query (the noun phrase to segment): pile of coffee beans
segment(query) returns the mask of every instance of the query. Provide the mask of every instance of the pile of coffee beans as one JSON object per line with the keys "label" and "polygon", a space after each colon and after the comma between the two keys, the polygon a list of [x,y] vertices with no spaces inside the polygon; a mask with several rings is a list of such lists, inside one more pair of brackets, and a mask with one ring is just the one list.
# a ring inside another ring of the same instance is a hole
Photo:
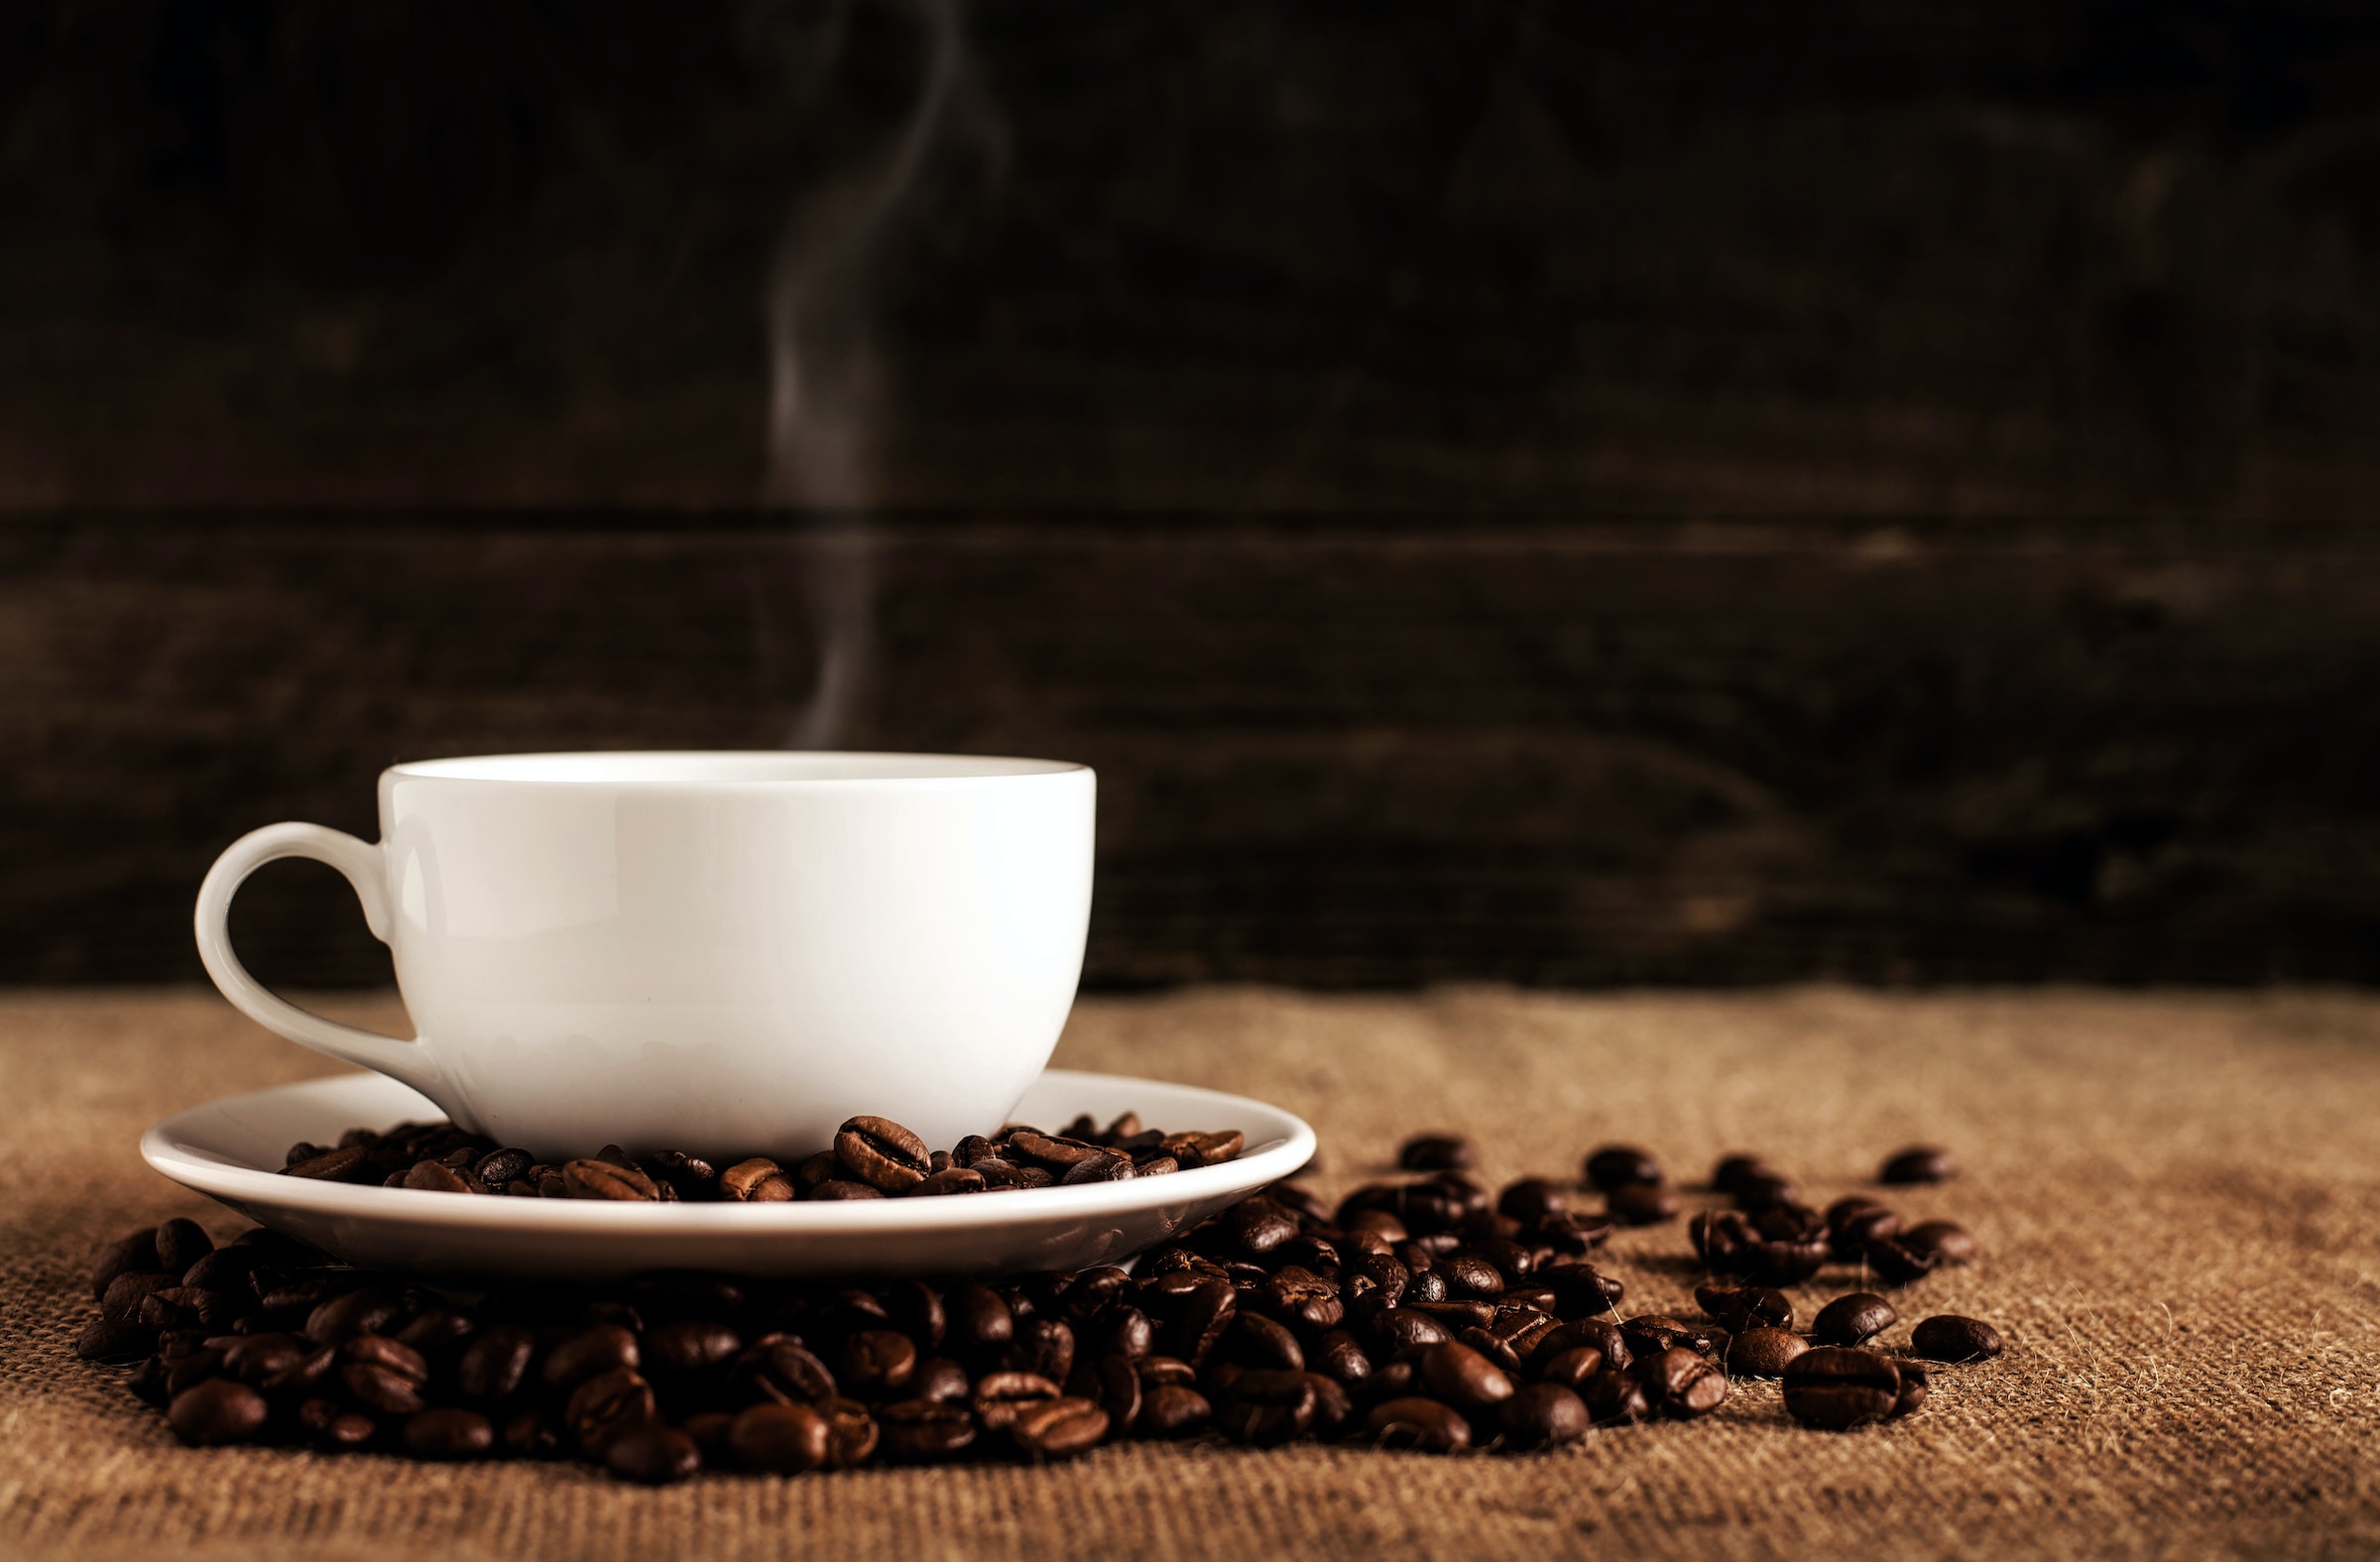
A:
{"label": "pile of coffee beans", "polygon": [[[1730,1156],[1711,1179],[1733,1206],[1695,1216],[1695,1244],[1709,1274],[1693,1294],[1702,1319],[1621,1310],[1625,1284],[1594,1262],[1616,1225],[1675,1219],[1681,1201],[1650,1154],[1613,1146],[1588,1156],[1583,1180],[1522,1178],[1489,1195],[1464,1140],[1434,1135],[1405,1144],[1399,1163],[1421,1174],[1360,1187],[1332,1207],[1296,1183],[1274,1184],[1124,1267],[987,1281],[803,1284],[670,1273],[608,1289],[531,1285],[468,1300],[353,1267],[271,1232],[253,1229],[222,1248],[186,1219],[131,1233],[101,1253],[90,1279],[101,1312],[77,1343],[85,1360],[134,1365],[127,1384],[191,1445],[269,1442],[445,1460],[582,1458],[632,1482],[668,1483],[708,1468],[779,1474],[999,1457],[1053,1463],[1118,1439],[1209,1439],[1258,1447],[1335,1439],[1433,1452],[1546,1450],[1598,1428],[1712,1415],[1745,1379],[1781,1379],[1784,1409],[1804,1425],[1840,1430],[1907,1415],[1926,1400],[1931,1362],[1979,1362],[2004,1349],[1990,1324],[1947,1315],[1918,1323],[1907,1356],[1874,1348],[1900,1314],[1879,1290],[1975,1255],[1971,1237],[1945,1222],[1903,1230],[1894,1211],[1863,1196],[1812,1210],[1765,1161]],[[1862,1278],[1795,1331],[1797,1304],[1775,1278],[1789,1269],[1803,1282],[1830,1264]],[[846,1171],[873,1170],[889,1139],[858,1119]],[[1130,1119],[1100,1136],[1071,1131],[1048,1141],[1131,1141]],[[1047,1167],[1033,1147],[992,1157]]]}
{"label": "pile of coffee beans", "polygon": [[299,1142],[288,1150],[282,1174],[308,1179],[467,1194],[655,1202],[774,1202],[960,1195],[1146,1177],[1231,1161],[1242,1153],[1245,1139],[1239,1131],[1170,1133],[1145,1128],[1130,1112],[1102,1130],[1086,1115],[1055,1134],[1012,1124],[993,1137],[969,1136],[950,1150],[932,1150],[911,1131],[887,1119],[865,1115],[844,1122],[831,1147],[786,1168],[764,1156],[747,1157],[722,1166],[676,1150],[636,1157],[611,1143],[590,1156],[549,1163],[442,1121],[402,1125],[384,1133],[360,1128],[347,1131],[333,1146]]}

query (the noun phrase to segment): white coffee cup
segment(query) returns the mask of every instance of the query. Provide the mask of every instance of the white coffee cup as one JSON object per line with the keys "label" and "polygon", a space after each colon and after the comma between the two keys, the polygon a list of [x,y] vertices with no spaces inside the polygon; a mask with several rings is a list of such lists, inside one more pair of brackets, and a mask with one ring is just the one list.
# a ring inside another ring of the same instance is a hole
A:
{"label": "white coffee cup", "polygon": [[[266,826],[232,844],[203,881],[194,923],[207,972],[234,1006],[281,1036],[411,1084],[461,1126],[549,1159],[619,1142],[632,1151],[801,1156],[826,1147],[840,1123],[859,1113],[893,1118],[937,1147],[995,1130],[1049,1059],[1079,982],[1091,894],[1096,778],[1081,765],[1018,759],[829,753],[595,753],[480,757],[396,765],[379,777],[380,844],[302,822]],[[372,933],[391,945],[400,989],[420,1036],[406,1041],[331,1021],[291,1005],[253,980],[232,951],[225,919],[236,889],[260,865],[291,856],[332,865],[353,885]]]}

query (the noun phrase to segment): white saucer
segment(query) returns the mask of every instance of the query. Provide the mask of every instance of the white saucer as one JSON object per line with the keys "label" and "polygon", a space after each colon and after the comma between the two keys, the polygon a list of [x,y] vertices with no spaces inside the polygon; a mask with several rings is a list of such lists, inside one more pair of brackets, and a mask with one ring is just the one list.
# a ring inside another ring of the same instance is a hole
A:
{"label": "white saucer", "polygon": [[1011,1273],[1118,1262],[1302,1167],[1316,1148],[1312,1128],[1294,1115],[1250,1099],[1155,1080],[1052,1069],[1029,1089],[1012,1117],[1053,1130],[1083,1112],[1104,1123],[1130,1110],[1166,1130],[1241,1131],[1247,1149],[1234,1162],[1146,1179],[956,1197],[766,1204],[650,1204],[465,1195],[310,1181],[278,1174],[288,1147],[298,1141],[332,1141],[347,1128],[442,1118],[426,1097],[377,1073],[337,1076],[220,1100],[162,1120],[143,1136],[142,1155],[154,1169],[266,1225],[363,1266],[449,1279],[612,1279],[658,1269],[694,1269],[763,1275]]}

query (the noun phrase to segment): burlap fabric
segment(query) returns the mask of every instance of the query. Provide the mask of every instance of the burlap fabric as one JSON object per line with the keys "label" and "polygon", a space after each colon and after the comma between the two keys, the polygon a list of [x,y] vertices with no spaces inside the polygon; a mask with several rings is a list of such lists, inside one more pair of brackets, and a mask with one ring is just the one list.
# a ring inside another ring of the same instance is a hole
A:
{"label": "burlap fabric", "polygon": [[[1331,1191],[1373,1168],[1407,1131],[1452,1126],[1481,1137],[1494,1176],[1571,1168],[1583,1147],[1618,1136],[1650,1145],[1691,1178],[1726,1148],[1756,1147],[1792,1167],[1821,1199],[1859,1185],[1883,1152],[1915,1138],[1952,1144],[1970,1168],[1964,1181],[1897,1197],[1913,1213],[1956,1215],[1982,1238],[1985,1261],[1902,1292],[1903,1325],[1937,1310],[1991,1318],[2012,1344],[1998,1363],[1938,1370],[1933,1400],[1914,1421],[1840,1437],[1796,1429],[1769,1385],[1743,1384],[1711,1421],[1603,1433],[1551,1457],[1439,1459],[1343,1449],[1113,1448],[1069,1469],[985,1467],[790,1479],[707,1477],[665,1492],[621,1488],[572,1466],[440,1468],[280,1451],[186,1451],[105,1372],[71,1359],[92,1236],[178,1212],[237,1226],[145,1170],[134,1140],[153,1117],[211,1096],[320,1072],[322,1061],[257,1031],[209,995],[36,994],[0,1000],[0,1076],[11,1111],[0,1144],[0,1553],[15,1557],[732,1558],[767,1556],[1860,1556],[1883,1555],[2360,1556],[2380,1554],[2380,1001],[2330,996],[2124,997],[2061,994],[1899,999],[1821,991],[1745,997],[1558,997],[1476,991],[1371,1000],[1233,991],[1082,1004],[1060,1052],[1064,1062],[1249,1090],[1308,1114],[1322,1133]],[[1632,1310],[1690,1306],[1684,1236],[1675,1225],[1614,1243]]]}

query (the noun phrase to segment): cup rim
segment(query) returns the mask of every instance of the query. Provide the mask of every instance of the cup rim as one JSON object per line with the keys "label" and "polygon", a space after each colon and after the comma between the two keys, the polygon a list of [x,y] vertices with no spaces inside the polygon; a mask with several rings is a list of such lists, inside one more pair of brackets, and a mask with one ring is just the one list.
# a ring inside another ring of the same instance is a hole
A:
{"label": "cup rim", "polygon": [[402,762],[383,771],[384,779],[484,784],[653,788],[816,788],[1026,781],[1091,773],[1080,763],[1005,756],[869,751],[756,750],[663,750],[568,751],[475,755]]}

